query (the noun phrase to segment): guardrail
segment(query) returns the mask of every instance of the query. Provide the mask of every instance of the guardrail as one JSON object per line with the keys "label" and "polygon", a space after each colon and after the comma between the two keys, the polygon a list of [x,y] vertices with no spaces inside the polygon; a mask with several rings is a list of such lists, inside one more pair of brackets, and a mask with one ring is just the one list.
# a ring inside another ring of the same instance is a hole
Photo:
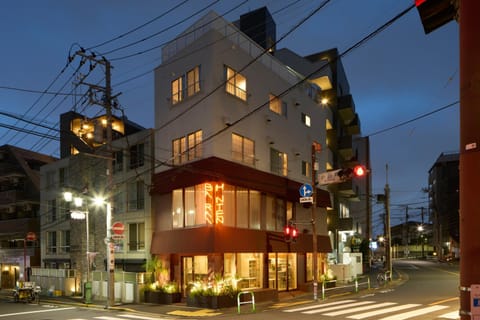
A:
{"label": "guardrail", "polygon": [[328,287],[328,283],[339,283],[335,281],[326,281],[321,283],[321,288],[322,300],[325,300],[327,291],[341,291],[348,292],[352,291],[356,293],[357,292],[358,292],[360,287],[362,286],[366,286],[366,288],[371,289],[371,284],[370,279],[367,275],[366,277],[362,277],[356,278],[351,282],[344,283],[344,284],[340,286]]}

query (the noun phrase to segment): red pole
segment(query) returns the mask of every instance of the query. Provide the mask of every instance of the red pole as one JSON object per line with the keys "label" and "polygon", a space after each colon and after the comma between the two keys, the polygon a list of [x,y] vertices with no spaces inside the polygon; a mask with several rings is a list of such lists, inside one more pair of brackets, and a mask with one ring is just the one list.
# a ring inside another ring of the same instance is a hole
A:
{"label": "red pole", "polygon": [[480,32],[480,20],[478,16],[480,9],[480,0],[461,0],[459,9],[460,39],[460,169],[460,193],[459,197],[460,203],[460,312],[462,320],[470,319],[470,285],[480,283],[480,239],[478,235],[480,223],[480,207],[478,203],[480,176],[480,46],[479,36]]}

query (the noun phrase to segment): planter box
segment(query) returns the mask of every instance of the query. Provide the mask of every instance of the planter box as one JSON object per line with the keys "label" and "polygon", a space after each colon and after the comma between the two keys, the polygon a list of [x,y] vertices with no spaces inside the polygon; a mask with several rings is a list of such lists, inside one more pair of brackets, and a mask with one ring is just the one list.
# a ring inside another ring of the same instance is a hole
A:
{"label": "planter box", "polygon": [[170,304],[177,303],[181,301],[181,293],[168,293],[157,291],[145,291],[144,294],[145,302],[149,303],[164,304]]}
{"label": "planter box", "polygon": [[231,307],[236,306],[237,300],[236,302],[236,297],[222,295],[218,296],[207,296],[197,295],[193,296],[189,295],[187,298],[187,306],[202,308],[214,309],[218,309]]}

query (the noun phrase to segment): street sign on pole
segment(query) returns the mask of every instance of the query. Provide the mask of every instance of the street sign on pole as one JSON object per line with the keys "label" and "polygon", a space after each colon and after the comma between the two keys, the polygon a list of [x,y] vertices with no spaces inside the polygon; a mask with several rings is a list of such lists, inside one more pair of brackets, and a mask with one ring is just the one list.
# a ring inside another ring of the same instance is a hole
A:
{"label": "street sign on pole", "polygon": [[340,183],[344,181],[338,174],[342,169],[338,169],[331,171],[325,172],[318,174],[318,179],[319,185],[326,185],[331,184]]}
{"label": "street sign on pole", "polygon": [[311,197],[313,194],[313,189],[312,185],[308,184],[303,184],[299,189],[299,193],[301,197]]}

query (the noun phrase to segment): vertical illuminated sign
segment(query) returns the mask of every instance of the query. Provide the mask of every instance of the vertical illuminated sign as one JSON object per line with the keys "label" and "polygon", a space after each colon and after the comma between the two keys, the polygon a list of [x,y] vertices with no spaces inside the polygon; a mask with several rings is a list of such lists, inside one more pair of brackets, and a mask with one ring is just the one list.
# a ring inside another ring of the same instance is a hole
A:
{"label": "vertical illuminated sign", "polygon": [[223,196],[224,184],[222,183],[215,184],[209,183],[205,183],[205,206],[204,210],[205,214],[205,220],[207,224],[215,224],[213,223],[224,224],[224,210],[223,212],[224,204],[224,194]]}

